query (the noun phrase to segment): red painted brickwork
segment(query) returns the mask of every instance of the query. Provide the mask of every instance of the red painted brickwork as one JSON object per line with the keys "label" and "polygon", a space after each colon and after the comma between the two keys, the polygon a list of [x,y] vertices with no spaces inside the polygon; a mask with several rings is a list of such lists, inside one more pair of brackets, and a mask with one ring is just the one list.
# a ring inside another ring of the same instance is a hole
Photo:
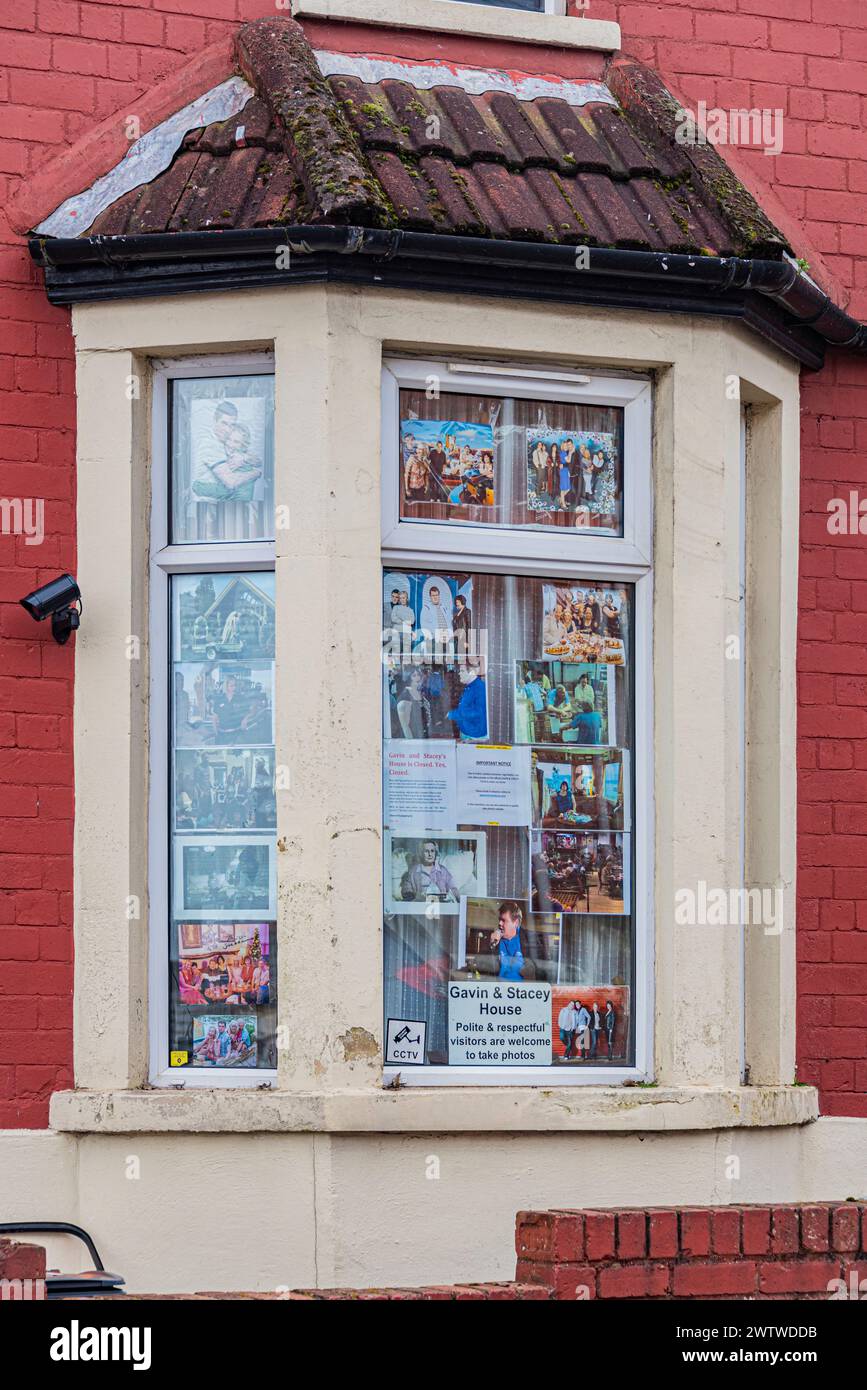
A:
{"label": "red painted brickwork", "polygon": [[[867,535],[830,536],[827,503],[854,490],[867,499],[867,359],[832,354],[823,373],[805,377],[802,405],[802,519],[799,671],[798,1078],[819,1087],[824,1114],[867,1116]],[[779,212],[762,191],[780,201],[781,222],[799,252],[832,276],[854,317],[867,318],[867,4],[862,0],[594,0],[589,15],[620,21],[625,51],[653,66],[686,106],[781,109],[784,114],[784,147],[778,157],[743,149],[722,151],[773,216]]]}
{"label": "red painted brickwork", "polygon": [[[867,1204],[701,1208],[566,1212],[520,1212],[516,1220],[517,1281],[551,1289],[554,1299],[664,1298],[827,1299],[834,1290],[831,1281],[841,1279],[847,1287],[852,1270],[864,1277],[857,1257],[867,1255]],[[602,1228],[613,1231],[613,1241],[595,1242],[589,1234]]]}
{"label": "red painted brickwork", "polygon": [[33,1281],[44,1280],[46,1271],[46,1254],[44,1248],[33,1244],[4,1239],[0,1243],[0,1281]]}
{"label": "red painted brickwork", "polygon": [[[1,211],[22,182],[105,117],[134,115],[138,98],[208,45],[227,38],[240,20],[281,12],[273,0],[4,0],[0,12],[0,110],[0,496],[45,499],[46,542],[39,548],[0,534],[0,1127],[45,1125],[49,1095],[71,1081],[72,647],[61,649],[16,606],[22,592],[74,564],[74,386],[68,312],[49,307],[25,250]],[[867,1114],[867,537],[831,538],[826,525],[828,499],[858,488],[867,496],[867,362],[837,355],[805,388],[800,700],[799,1077],[820,1087],[825,1114]],[[849,298],[850,312],[867,319],[867,133],[867,3],[853,0],[591,0],[590,17],[619,19],[626,52],[653,65],[685,104],[781,108],[785,117],[784,149],[774,158],[747,149],[725,153],[798,246]],[[455,44],[437,38],[436,53],[490,64],[504,61],[505,45]],[[520,50],[525,67],[538,65],[540,51]],[[349,43],[349,30],[332,29],[335,47]],[[401,47],[379,31],[379,52]]]}
{"label": "red painted brickwork", "polygon": [[550,1300],[554,1295],[550,1289],[537,1283],[522,1284],[518,1282],[443,1286],[425,1286],[418,1288],[338,1289],[319,1290],[313,1289],[292,1291],[286,1294],[271,1294],[227,1295],[223,1293],[201,1293],[194,1297],[223,1299],[237,1297],[275,1300],[336,1301],[501,1301]]}

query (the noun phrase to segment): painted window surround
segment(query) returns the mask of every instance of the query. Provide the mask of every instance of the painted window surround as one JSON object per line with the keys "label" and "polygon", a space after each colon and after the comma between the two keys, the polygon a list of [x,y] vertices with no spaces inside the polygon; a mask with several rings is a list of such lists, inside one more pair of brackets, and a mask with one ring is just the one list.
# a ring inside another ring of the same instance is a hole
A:
{"label": "painted window surround", "polygon": [[[489,1131],[701,1129],[805,1123],[818,1114],[815,1090],[794,1086],[795,666],[799,447],[798,367],[740,326],[696,319],[491,301],[483,304],[406,293],[313,286],[77,307],[79,579],[90,617],[76,638],[75,751],[76,760],[75,1089],[52,1098],[51,1125],[66,1131]],[[381,618],[380,391],[383,356],[395,352],[655,374],[654,464],[655,1039],[654,1088],[486,1086],[384,1090],[382,1081],[380,781],[380,673],[377,659]],[[276,382],[276,498],[290,508],[291,528],[277,535],[276,577],[277,627],[277,760],[292,768],[292,786],[278,795],[279,1000],[290,1043],[280,1054],[277,1086],[269,1091],[148,1090],[146,800],[148,754],[147,587],[151,360],[182,355],[274,351]],[[684,885],[737,885],[741,869],[740,663],[725,660],[725,638],[739,629],[741,408],[748,407],[746,882],[782,888],[785,928],[780,936],[747,930],[745,1025],[751,1086],[740,1084],[741,941],[733,929],[676,925],[674,890]],[[324,806],[318,792],[324,760],[341,765],[341,806]],[[311,486],[309,439],[333,465]],[[130,634],[142,636],[142,661],[128,660]],[[128,400],[130,377],[143,383],[138,399]],[[128,901],[140,902],[140,918],[127,921]]]}
{"label": "painted window surround", "polygon": [[590,19],[579,15],[565,15],[563,3],[547,0],[546,13],[519,10],[496,6],[456,3],[452,0],[292,0],[292,12],[294,17],[350,21],[395,29],[409,29],[515,41],[606,52],[619,51],[621,39],[620,26],[615,22]]}

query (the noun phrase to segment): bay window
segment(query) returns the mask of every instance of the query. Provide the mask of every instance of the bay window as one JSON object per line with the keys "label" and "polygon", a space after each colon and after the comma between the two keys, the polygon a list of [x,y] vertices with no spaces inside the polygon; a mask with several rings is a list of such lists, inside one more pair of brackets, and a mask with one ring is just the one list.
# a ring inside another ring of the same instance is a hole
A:
{"label": "bay window", "polygon": [[[580,308],[442,301],[449,348],[422,348],[418,297],[310,287],[255,295],[78,307],[80,583],[93,615],[76,640],[76,1088],[51,1102],[54,1127],[390,1130],[702,1127],[804,1117],[815,1102],[793,1088],[794,831],[778,810],[793,798],[796,583],[798,368],[720,325]],[[785,931],[740,933],[676,920],[678,890],[744,883],[782,887]],[[740,404],[728,395],[733,361],[751,410],[744,469]],[[750,1075],[761,1094],[741,1087],[744,1028]],[[213,1099],[211,1087],[248,1087],[249,1094]],[[740,631],[747,672],[729,654]],[[620,1082],[657,1082],[656,1088],[622,1092]],[[150,825],[142,825],[143,788],[150,786]],[[146,1082],[185,1093],[153,1096]],[[740,622],[744,566],[748,617]],[[130,378],[149,386],[131,399]]]}

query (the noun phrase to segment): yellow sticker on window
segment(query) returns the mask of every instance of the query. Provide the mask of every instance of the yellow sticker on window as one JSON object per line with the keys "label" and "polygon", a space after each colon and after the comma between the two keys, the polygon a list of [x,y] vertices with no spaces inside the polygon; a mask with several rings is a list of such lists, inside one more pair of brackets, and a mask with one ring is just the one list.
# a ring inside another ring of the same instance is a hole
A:
{"label": "yellow sticker on window", "polygon": [[170,1067],[181,1066],[187,1064],[189,1056],[188,1051],[174,1051],[170,1053]]}

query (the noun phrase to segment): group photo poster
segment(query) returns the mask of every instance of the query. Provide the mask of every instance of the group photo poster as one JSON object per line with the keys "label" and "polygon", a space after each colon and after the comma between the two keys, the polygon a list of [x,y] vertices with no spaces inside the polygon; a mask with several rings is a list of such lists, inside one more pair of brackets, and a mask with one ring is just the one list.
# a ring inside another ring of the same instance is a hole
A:
{"label": "group photo poster", "polygon": [[614,531],[618,530],[622,487],[621,462],[614,434],[535,427],[526,429],[527,509],[537,513],[564,513],[575,517],[577,527]]}
{"label": "group photo poster", "polygon": [[533,659],[515,662],[514,722],[516,743],[615,746],[617,742],[617,667],[609,664],[582,663],[556,658]]}
{"label": "group photo poster", "polygon": [[223,831],[276,828],[275,760],[273,748],[245,749],[218,748],[214,749],[178,749],[175,754],[175,831]]}
{"label": "group photo poster", "polygon": [[183,833],[173,838],[173,883],[174,917],[204,920],[216,915],[245,918],[276,918],[276,880],[273,839],[251,835],[236,835],[215,841]]}
{"label": "group photo poster", "polygon": [[604,915],[624,915],[630,913],[630,874],[629,837],[617,832],[557,832],[533,830],[530,835],[531,906],[535,910]]}
{"label": "group photo poster", "polygon": [[488,739],[489,725],[486,658],[472,619],[473,584],[468,575],[389,571],[383,577],[383,731],[385,739],[434,739],[481,742]]}
{"label": "group photo poster", "polygon": [[384,657],[403,663],[428,660],[438,664],[484,655],[473,621],[473,581],[471,576],[464,574],[385,571],[383,578],[382,640]]}
{"label": "group photo poster", "polygon": [[626,587],[600,584],[597,580],[570,585],[542,584],[543,610],[542,651],[545,656],[565,658],[575,662],[626,665],[625,639],[629,629],[629,599]]}
{"label": "group photo poster", "polygon": [[553,1063],[558,1064],[611,1064],[630,1065],[630,1027],[629,990],[626,986],[606,985],[577,985],[559,985],[552,990],[552,1015]]}
{"label": "group photo poster", "polygon": [[484,833],[457,831],[410,834],[398,834],[388,830],[384,837],[384,863],[385,911],[392,914],[459,915],[461,896],[486,894],[486,837]]}
{"label": "group photo poster", "polygon": [[257,1056],[257,1020],[254,1014],[236,1015],[206,1015],[195,1016],[192,1021],[192,1052],[191,1063],[196,1066],[232,1068],[237,1067],[252,1068],[256,1066]]}
{"label": "group photo poster", "polygon": [[468,896],[462,897],[460,907],[457,965],[453,979],[495,979],[512,982],[541,980],[553,984],[558,980],[563,915],[556,912],[533,912],[528,901]]}
{"label": "group photo poster", "polygon": [[464,421],[405,418],[400,421],[401,473],[401,511],[412,515],[412,509],[420,504],[439,503],[449,508],[470,506],[493,507],[496,499],[495,441],[492,424]]}
{"label": "group photo poster", "polygon": [[629,754],[627,750],[612,748],[577,748],[551,749],[543,747],[531,749],[532,824],[543,829],[621,830],[630,828],[629,807]]}
{"label": "group photo poster", "polygon": [[267,922],[185,922],[178,923],[178,986],[180,1003],[189,1007],[264,1007],[273,1002],[275,995],[269,947],[276,924]]}

